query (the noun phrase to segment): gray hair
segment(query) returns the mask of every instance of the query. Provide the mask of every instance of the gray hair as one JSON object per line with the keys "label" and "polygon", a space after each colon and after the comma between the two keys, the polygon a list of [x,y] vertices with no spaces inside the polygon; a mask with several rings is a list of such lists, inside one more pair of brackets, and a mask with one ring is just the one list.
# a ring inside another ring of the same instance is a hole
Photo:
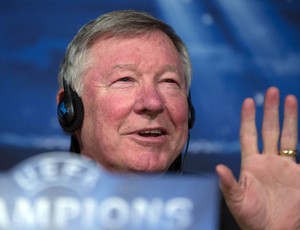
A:
{"label": "gray hair", "polygon": [[89,50],[96,40],[114,37],[133,37],[140,34],[158,30],[163,32],[171,39],[179,54],[182,63],[182,67],[186,81],[187,91],[189,91],[191,80],[191,64],[187,48],[181,39],[175,32],[172,27],[162,21],[155,18],[147,13],[130,10],[126,10],[122,11],[114,11],[101,16],[83,26],[68,46],[59,74],[59,83],[60,87],[63,87],[63,79],[80,96],[83,89],[82,80],[82,76],[89,66],[88,53]]}

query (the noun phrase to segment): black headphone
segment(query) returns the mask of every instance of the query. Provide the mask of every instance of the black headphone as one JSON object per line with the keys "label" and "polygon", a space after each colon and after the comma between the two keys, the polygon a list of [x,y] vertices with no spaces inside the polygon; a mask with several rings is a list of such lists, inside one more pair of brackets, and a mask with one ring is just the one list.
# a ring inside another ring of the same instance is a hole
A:
{"label": "black headphone", "polygon": [[[84,113],[84,109],[83,104],[81,99],[78,95],[65,80],[66,79],[63,79],[63,83],[64,91],[62,98],[61,98],[57,108],[57,111],[59,122],[62,128],[67,132],[72,133],[81,127],[83,120]],[[188,112],[188,126],[190,130],[193,126],[195,121],[195,111],[191,98],[191,94],[189,91],[189,95],[187,98],[189,111]]]}
{"label": "black headphone", "polygon": [[83,120],[84,113],[84,109],[83,104],[81,99],[76,92],[72,89],[70,85],[69,86],[64,78],[63,81],[63,85],[64,91],[63,95],[60,99],[60,101],[57,108],[57,113],[59,122],[62,128],[67,132],[72,133],[81,127]]}
{"label": "black headphone", "polygon": [[189,94],[187,98],[188,104],[188,128],[191,129],[193,128],[196,117],[196,114],[195,109],[192,103],[191,95],[191,91],[189,91]]}

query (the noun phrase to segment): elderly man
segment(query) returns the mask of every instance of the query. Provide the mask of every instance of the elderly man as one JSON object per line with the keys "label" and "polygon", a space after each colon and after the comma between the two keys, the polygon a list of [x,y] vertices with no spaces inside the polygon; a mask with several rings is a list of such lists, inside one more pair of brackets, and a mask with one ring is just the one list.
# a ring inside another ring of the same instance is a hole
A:
{"label": "elderly man", "polygon": [[[106,14],[87,24],[78,33],[69,46],[59,76],[60,88],[57,95],[59,121],[63,128],[72,134],[74,150],[93,159],[110,171],[127,172],[150,172],[163,173],[167,171],[181,170],[180,157],[188,137],[188,133],[193,124],[193,107],[190,101],[189,94],[191,79],[191,69],[190,60],[185,45],[169,25],[144,13],[132,11],[119,11]],[[217,166],[216,170],[220,178],[220,186],[229,209],[242,229],[293,229],[300,228],[300,179],[300,168],[295,162],[297,140],[297,99],[291,95],[286,97],[284,123],[281,136],[278,119],[279,90],[273,86],[266,92],[262,133],[264,148],[260,155],[257,145],[257,134],[255,122],[255,106],[252,99],[245,99],[242,108],[242,119],[240,132],[242,159],[240,179],[236,181],[229,168],[223,165]],[[277,150],[280,137],[280,151]]]}

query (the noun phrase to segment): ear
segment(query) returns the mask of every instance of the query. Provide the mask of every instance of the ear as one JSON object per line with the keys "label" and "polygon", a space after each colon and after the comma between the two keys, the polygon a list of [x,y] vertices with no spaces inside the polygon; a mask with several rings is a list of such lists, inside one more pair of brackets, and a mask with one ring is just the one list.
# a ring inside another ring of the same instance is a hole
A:
{"label": "ear", "polygon": [[56,97],[56,101],[57,105],[60,103],[62,98],[64,94],[64,89],[62,88],[60,88],[57,93]]}

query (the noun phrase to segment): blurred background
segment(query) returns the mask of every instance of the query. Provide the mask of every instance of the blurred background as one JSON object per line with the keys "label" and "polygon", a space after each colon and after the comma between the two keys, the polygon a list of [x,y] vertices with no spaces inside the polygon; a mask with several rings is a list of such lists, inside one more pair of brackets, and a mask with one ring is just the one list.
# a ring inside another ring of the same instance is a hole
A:
{"label": "blurred background", "polygon": [[201,172],[212,171],[217,163],[224,163],[232,167],[236,173],[239,169],[240,153],[239,138],[240,108],[244,98],[253,97],[257,104],[257,126],[261,128],[262,110],[265,90],[270,86],[280,87],[282,100],[289,92],[300,98],[300,0],[156,0],[148,1],[126,0],[112,0],[108,1],[92,0],[0,0],[0,99],[1,107],[0,132],[0,170],[7,170],[20,161],[38,153],[60,150],[69,150],[69,136],[62,132],[57,120],[56,109],[57,74],[67,46],[82,25],[100,15],[113,10],[134,9],[148,12],[172,25],[185,42],[189,49],[193,66],[192,100],[197,112],[196,122],[191,134],[187,164],[188,170]]}

